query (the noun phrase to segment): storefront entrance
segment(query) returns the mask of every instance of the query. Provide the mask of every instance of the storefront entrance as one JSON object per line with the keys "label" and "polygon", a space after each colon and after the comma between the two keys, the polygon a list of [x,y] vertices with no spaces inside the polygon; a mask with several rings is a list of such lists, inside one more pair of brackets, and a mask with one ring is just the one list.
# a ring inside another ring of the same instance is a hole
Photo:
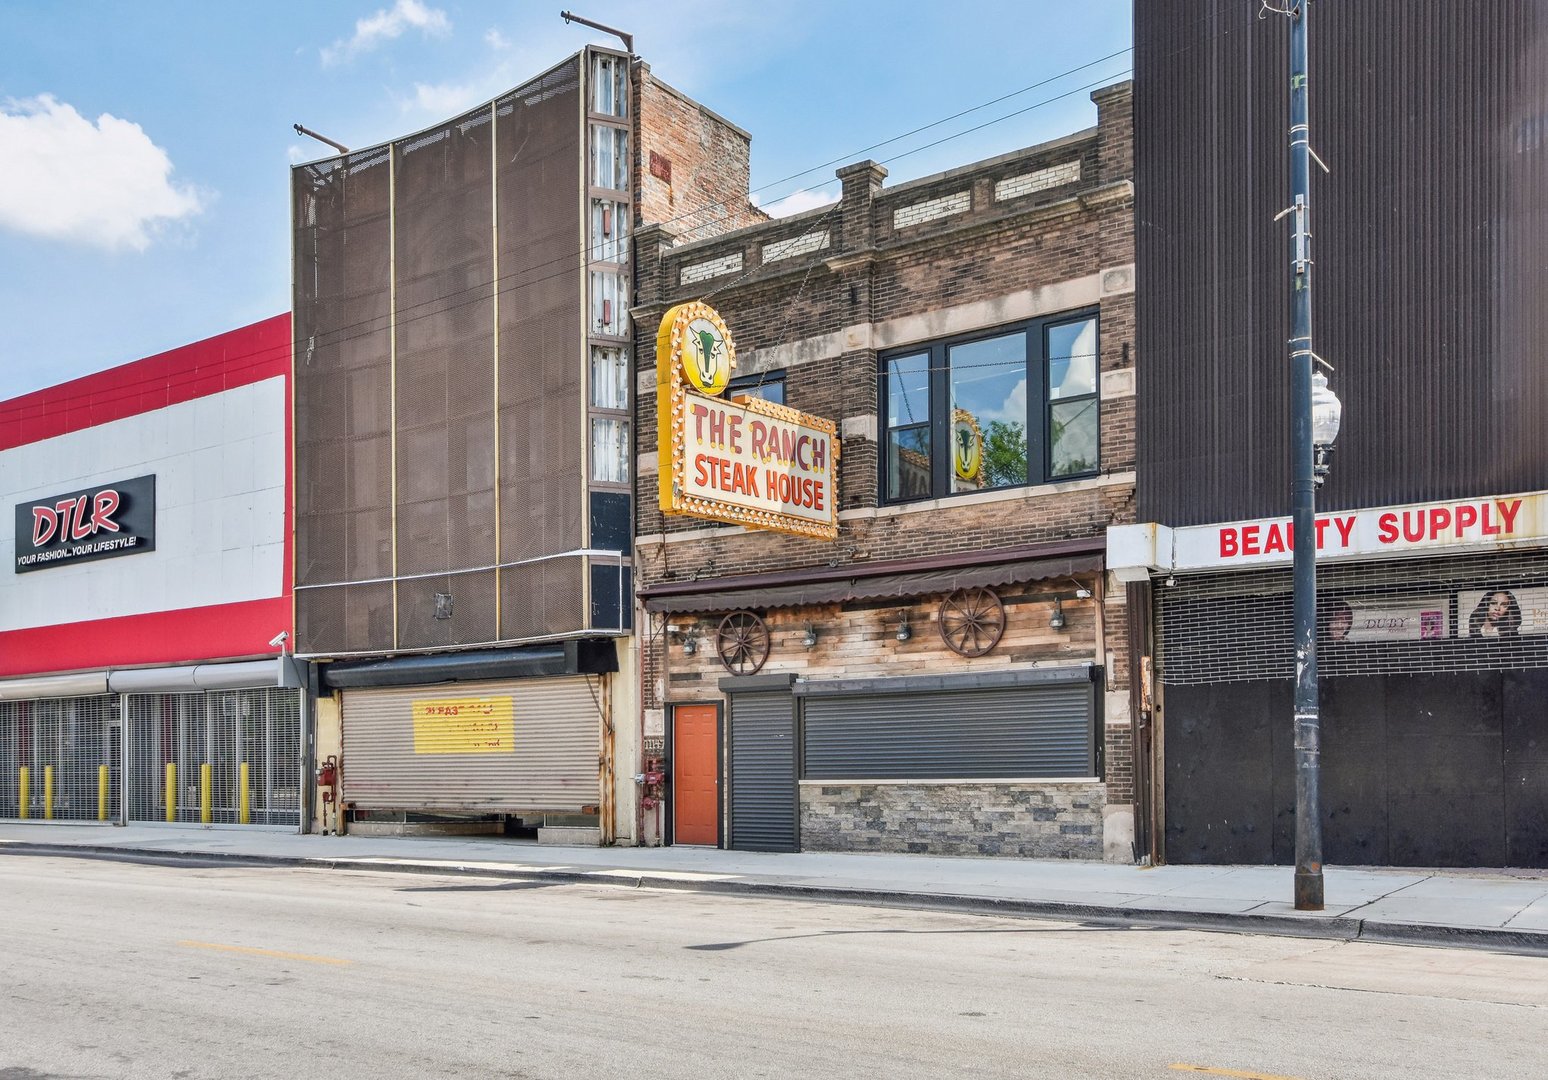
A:
{"label": "storefront entrance", "polygon": [[676,844],[718,846],[720,839],[720,802],[719,707],[715,705],[675,705],[672,710],[672,778],[673,839]]}

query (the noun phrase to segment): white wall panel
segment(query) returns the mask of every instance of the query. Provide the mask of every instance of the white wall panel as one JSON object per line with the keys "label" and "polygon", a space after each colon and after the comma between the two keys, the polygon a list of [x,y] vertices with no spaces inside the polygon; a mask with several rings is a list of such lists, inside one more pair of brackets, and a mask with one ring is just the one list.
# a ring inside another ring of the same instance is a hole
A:
{"label": "white wall panel", "polygon": [[[262,599],[282,595],[285,528],[285,379],[275,378],[0,452],[0,489],[7,501],[0,508],[0,631]],[[16,503],[147,474],[156,474],[156,551],[14,575]]]}

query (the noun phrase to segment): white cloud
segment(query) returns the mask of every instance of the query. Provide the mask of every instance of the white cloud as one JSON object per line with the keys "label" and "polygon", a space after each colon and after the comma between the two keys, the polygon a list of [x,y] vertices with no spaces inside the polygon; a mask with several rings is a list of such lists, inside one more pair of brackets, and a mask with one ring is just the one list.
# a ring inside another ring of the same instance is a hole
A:
{"label": "white cloud", "polygon": [[440,84],[415,83],[414,88],[414,98],[405,100],[402,104],[405,111],[417,109],[439,117],[455,115],[491,97],[471,84],[444,83]]}
{"label": "white cloud", "polygon": [[172,182],[173,166],[166,152],[154,144],[138,124],[103,113],[93,124],[73,107],[46,94],[30,99],[0,103],[0,146],[5,146],[6,165],[0,169],[0,228],[49,239],[64,240],[113,250],[123,248],[144,250],[163,227],[198,213],[208,197],[190,185]]}
{"label": "white cloud", "polygon": [[321,50],[322,63],[332,65],[373,49],[386,41],[398,38],[408,30],[415,29],[428,36],[448,34],[451,28],[450,22],[443,10],[426,6],[421,0],[397,0],[391,9],[381,9],[356,22],[353,37],[337,41]]}
{"label": "white cloud", "polygon": [[774,218],[783,218],[828,205],[837,201],[838,193],[815,190],[813,191],[798,191],[767,205],[762,205],[757,196],[753,195],[752,202]]}
{"label": "white cloud", "polygon": [[511,46],[511,42],[497,28],[491,28],[485,32],[483,39],[490,48],[496,50],[508,50]]}

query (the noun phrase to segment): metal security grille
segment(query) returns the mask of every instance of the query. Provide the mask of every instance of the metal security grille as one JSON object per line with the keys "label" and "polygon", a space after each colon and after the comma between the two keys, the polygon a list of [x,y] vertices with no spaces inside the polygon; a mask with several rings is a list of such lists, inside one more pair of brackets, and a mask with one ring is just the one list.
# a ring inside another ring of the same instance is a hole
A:
{"label": "metal security grille", "polygon": [[158,693],[125,695],[129,736],[129,821],[206,824],[301,826],[301,702],[299,690],[256,689],[199,693]]}
{"label": "metal security grille", "polygon": [[1094,684],[1086,679],[1069,685],[845,697],[807,696],[803,701],[803,776],[808,779],[923,779],[1087,777],[1095,775]]}
{"label": "metal security grille", "polygon": [[599,740],[601,720],[597,685],[591,677],[454,683],[437,686],[346,690],[342,705],[345,754],[343,776],[345,801],[363,810],[499,812],[538,811],[576,812],[599,803]]}
{"label": "metal security grille", "polygon": [[[1525,552],[1416,560],[1325,565],[1318,568],[1318,661],[1320,677],[1548,669],[1548,551]],[[1162,683],[1175,685],[1292,678],[1294,673],[1292,579],[1289,568],[1242,573],[1176,576],[1173,586],[1157,582],[1154,592],[1159,647],[1156,666]]]}
{"label": "metal security grille", "polygon": [[117,696],[97,696],[11,701],[0,702],[0,818],[36,820],[108,821],[117,820],[121,773]]}
{"label": "metal security grille", "polygon": [[731,847],[738,850],[795,851],[798,845],[795,710],[792,695],[788,692],[737,692],[731,698],[729,729]]}

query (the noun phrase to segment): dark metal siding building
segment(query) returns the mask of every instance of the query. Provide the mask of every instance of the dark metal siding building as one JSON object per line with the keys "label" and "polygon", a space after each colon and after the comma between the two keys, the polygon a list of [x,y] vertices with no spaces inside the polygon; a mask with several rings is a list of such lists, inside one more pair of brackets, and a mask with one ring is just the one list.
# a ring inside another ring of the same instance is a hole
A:
{"label": "dark metal siding building", "polygon": [[[1317,0],[1310,5],[1312,145],[1330,171],[1313,173],[1316,351],[1330,363],[1345,413],[1331,475],[1317,502],[1328,529],[1319,580],[1325,843],[1330,863],[1548,866],[1548,444],[1541,423],[1548,410],[1548,305],[1548,2],[1503,0],[1463,4]],[[1130,583],[1132,603],[1153,593],[1153,623],[1134,619],[1133,655],[1156,673],[1133,693],[1141,735],[1137,766],[1153,857],[1179,862],[1288,862],[1292,819],[1290,554],[1275,526],[1289,516],[1288,223],[1273,220],[1287,204],[1287,20],[1239,0],[1150,0],[1135,7],[1139,521],[1149,524],[1110,533],[1109,567]]]}
{"label": "dark metal siding building", "polygon": [[[1317,352],[1337,369],[1332,381],[1346,406],[1335,466],[1319,497],[1320,510],[1395,504],[1543,488],[1548,466],[1540,419],[1548,413],[1548,366],[1541,361],[1548,309],[1541,301],[1548,278],[1548,2],[1530,0],[1414,4],[1405,0],[1319,1],[1310,10],[1312,145],[1332,171],[1313,174]],[[1140,518],[1179,526],[1283,513],[1289,487],[1286,361],[1288,224],[1272,222],[1288,201],[1286,27],[1282,17],[1258,18],[1258,4],[1235,0],[1149,0],[1135,5],[1138,310]]]}

